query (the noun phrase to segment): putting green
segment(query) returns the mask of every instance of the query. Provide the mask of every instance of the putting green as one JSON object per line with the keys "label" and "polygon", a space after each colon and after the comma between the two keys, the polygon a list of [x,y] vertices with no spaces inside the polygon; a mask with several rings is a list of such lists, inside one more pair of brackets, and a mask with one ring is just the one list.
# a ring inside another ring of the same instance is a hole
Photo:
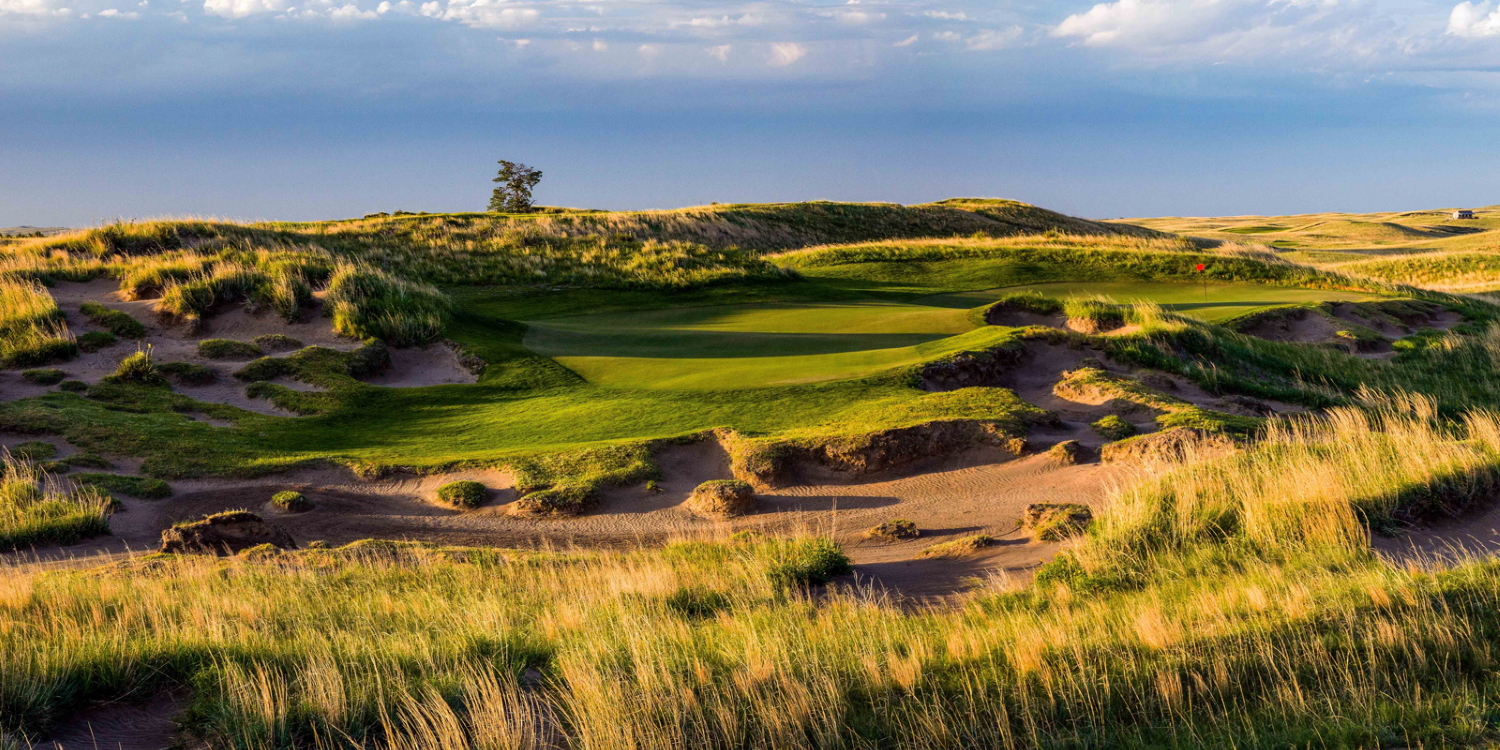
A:
{"label": "putting green", "polygon": [[1180,282],[1094,281],[1090,282],[1052,282],[942,295],[916,300],[921,304],[969,308],[992,302],[1004,295],[1028,289],[1058,299],[1101,297],[1119,303],[1155,302],[1168,310],[1211,322],[1215,322],[1262,310],[1289,304],[1330,301],[1362,301],[1380,299],[1378,295],[1350,292],[1284,287],[1244,283],[1210,283],[1206,285]]}
{"label": "putting green", "polygon": [[1372,295],[1249,284],[1209,284],[1206,291],[1196,283],[1126,282],[1046,283],[923,297],[908,303],[877,301],[846,303],[767,303],[662,309],[585,315],[527,321],[526,348],[552,358],[593,383],[610,387],[715,390],[800,384],[855,378],[940,357],[954,351],[982,347],[1004,336],[1004,328],[975,328],[967,312],[1014,291],[1028,289],[1059,298],[1101,296],[1120,302],[1154,301],[1171,310],[1212,321],[1289,303],[1372,299]]}

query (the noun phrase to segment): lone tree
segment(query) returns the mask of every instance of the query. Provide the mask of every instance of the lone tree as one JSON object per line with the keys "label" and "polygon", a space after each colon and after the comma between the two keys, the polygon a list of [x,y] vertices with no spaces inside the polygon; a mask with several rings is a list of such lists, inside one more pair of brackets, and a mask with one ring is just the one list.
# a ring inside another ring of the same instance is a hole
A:
{"label": "lone tree", "polygon": [[542,178],[543,173],[526,165],[501,159],[498,163],[501,167],[497,176],[493,181],[500,184],[493,191],[488,210],[492,212],[525,213],[533,210],[532,190]]}

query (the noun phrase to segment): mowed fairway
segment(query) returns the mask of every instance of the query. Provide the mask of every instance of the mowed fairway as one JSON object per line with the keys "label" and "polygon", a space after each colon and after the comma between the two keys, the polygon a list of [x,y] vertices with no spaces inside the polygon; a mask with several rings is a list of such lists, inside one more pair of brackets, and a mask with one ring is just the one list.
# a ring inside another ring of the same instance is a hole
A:
{"label": "mowed fairway", "polygon": [[527,321],[526,347],[539,354],[551,357],[594,384],[619,388],[718,389],[790,385],[854,378],[929,360],[956,351],[985,347],[1001,334],[998,329],[977,329],[968,312],[1008,293],[1028,289],[1059,298],[1102,296],[1120,302],[1154,301],[1173,311],[1213,321],[1279,305],[1306,302],[1371,299],[1372,295],[1249,284],[1215,284],[1203,285],[1178,283],[1111,281],[1049,283],[930,296],[907,302],[873,301],[830,304],[767,303],[618,312]]}

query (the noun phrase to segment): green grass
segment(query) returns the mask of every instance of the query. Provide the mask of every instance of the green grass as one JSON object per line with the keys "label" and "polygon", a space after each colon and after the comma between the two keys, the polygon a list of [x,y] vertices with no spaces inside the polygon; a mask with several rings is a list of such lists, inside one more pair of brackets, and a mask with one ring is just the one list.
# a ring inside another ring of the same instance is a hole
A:
{"label": "green grass", "polygon": [[1211,322],[1218,322],[1283,305],[1330,301],[1366,301],[1380,298],[1371,294],[1252,284],[1241,284],[1134,281],[1080,281],[1045,283],[948,295],[957,305],[972,301],[975,305],[998,299],[1001,295],[1019,290],[1033,291],[1053,298],[1072,299],[1103,297],[1121,304],[1153,302],[1170,311]]}
{"label": "green grass", "polygon": [[0,551],[9,551],[33,545],[52,544],[70,544],[85,538],[109,533],[108,518],[110,499],[95,489],[57,480],[41,471],[20,452],[16,454],[0,453]]}
{"label": "green grass", "polygon": [[163,499],[172,496],[172,490],[166,482],[154,478],[102,473],[81,473],[72,476],[72,480],[82,485],[90,485],[138,499]]}

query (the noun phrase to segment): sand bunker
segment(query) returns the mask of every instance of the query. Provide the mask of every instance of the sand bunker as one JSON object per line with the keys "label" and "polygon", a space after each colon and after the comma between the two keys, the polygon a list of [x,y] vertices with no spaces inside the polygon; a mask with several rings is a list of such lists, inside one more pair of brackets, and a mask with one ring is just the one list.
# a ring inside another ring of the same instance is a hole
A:
{"label": "sand bunker", "polygon": [[[84,283],[59,282],[50,292],[68,316],[69,327],[76,335],[100,329],[77,310],[83,302],[92,301],[129,313],[146,327],[146,335],[138,340],[125,339],[93,353],[82,353],[72,361],[56,365],[68,378],[93,384],[112,373],[120,360],[140,347],[150,346],[157,362],[183,361],[202,365],[216,372],[214,382],[202,385],[173,384],[175,390],[199,401],[226,404],[267,415],[294,416],[263,399],[253,399],[245,395],[245,384],[231,375],[249,359],[219,360],[200,356],[197,342],[217,337],[247,342],[260,335],[275,334],[290,336],[305,345],[348,351],[358,348],[360,342],[334,334],[331,321],[312,310],[305,313],[301,321],[289,324],[270,312],[253,313],[239,305],[203,320],[195,330],[165,324],[154,311],[156,300],[122,301],[116,280],[100,279]],[[435,345],[420,349],[392,349],[392,368],[368,382],[385,387],[416,387],[432,385],[474,383],[477,375],[465,368],[451,347]],[[39,395],[53,389],[25,382],[16,371],[4,371],[0,373],[0,397],[8,400]],[[273,381],[298,390],[316,390],[312,387],[283,378]]]}

